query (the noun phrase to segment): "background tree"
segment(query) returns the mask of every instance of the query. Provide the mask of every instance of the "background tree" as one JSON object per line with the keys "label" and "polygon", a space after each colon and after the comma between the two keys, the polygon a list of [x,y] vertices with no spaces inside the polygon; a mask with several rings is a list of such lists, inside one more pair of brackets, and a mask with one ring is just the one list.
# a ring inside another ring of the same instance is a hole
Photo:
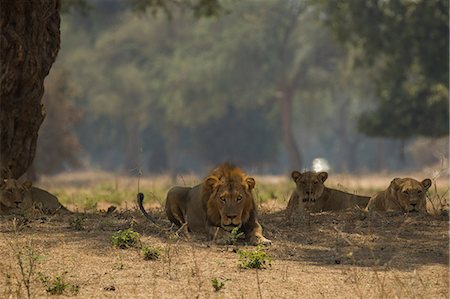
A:
{"label": "background tree", "polygon": [[[0,103],[0,176],[18,178],[29,168],[35,156],[38,131],[44,117],[41,99],[44,92],[43,82],[57,56],[60,45],[60,0],[36,1],[26,0],[22,1],[6,0],[0,3],[0,27],[1,39],[0,54],[2,58],[0,66],[1,73],[0,84],[1,88]],[[215,0],[186,1],[188,8],[193,10],[196,16],[212,16],[220,10],[220,4]],[[136,0],[135,4],[143,7],[162,8],[169,14],[167,1],[156,1]],[[76,0],[71,3],[67,1],[66,9],[70,10],[73,5],[84,8],[88,6],[84,0]],[[121,7],[121,2],[114,7]],[[100,6],[105,3],[101,1]]]}
{"label": "background tree", "polygon": [[[398,142],[385,137],[371,138],[358,132],[358,117],[362,112],[375,110],[380,102],[379,84],[386,59],[380,56],[368,63],[365,44],[351,42],[339,43],[322,21],[329,17],[323,7],[304,2],[276,0],[264,1],[227,2],[220,18],[198,18],[169,2],[170,16],[135,7],[132,2],[99,0],[89,3],[91,9],[88,14],[76,10],[63,16],[62,33],[65,38],[59,56],[59,64],[70,71],[70,84],[76,92],[66,98],[85,112],[84,118],[72,128],[83,148],[84,158],[89,167],[134,173],[139,169],[149,172],[168,172],[172,177],[181,172],[202,172],[216,163],[231,160],[255,171],[270,173],[287,173],[294,168],[307,168],[315,157],[328,158],[334,171],[362,171],[383,168],[398,169],[399,158],[393,155],[383,156],[383,149],[398,147]],[[414,136],[407,146],[414,142]]]}
{"label": "background tree", "polygon": [[45,82],[45,94],[42,101],[45,106],[46,113],[46,117],[40,129],[40,136],[37,143],[36,158],[33,163],[32,167],[36,174],[54,174],[69,169],[82,166],[80,155],[81,147],[77,136],[74,131],[74,126],[82,119],[82,112],[80,108],[74,106],[74,103],[68,99],[74,96],[74,88],[70,84],[68,72],[60,68],[55,66]]}
{"label": "background tree", "polygon": [[[389,137],[403,140],[416,136],[443,136],[449,133],[448,121],[449,115],[448,105],[449,25],[448,20],[449,4],[446,0],[396,1],[369,1],[348,0],[344,1],[320,1],[325,12],[325,21],[333,30],[340,41],[360,46],[364,52],[363,62],[380,70],[374,78],[379,102],[376,108],[363,113],[359,119],[359,130],[368,136]],[[404,141],[400,145],[400,156],[403,160]]]}

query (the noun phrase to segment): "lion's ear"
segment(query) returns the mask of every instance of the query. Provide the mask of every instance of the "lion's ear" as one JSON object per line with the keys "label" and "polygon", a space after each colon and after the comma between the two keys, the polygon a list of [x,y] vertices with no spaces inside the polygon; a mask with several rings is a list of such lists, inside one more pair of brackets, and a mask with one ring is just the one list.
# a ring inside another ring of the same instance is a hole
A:
{"label": "lion's ear", "polygon": [[323,184],[327,179],[328,177],[328,173],[326,172],[320,172],[319,174],[318,172],[318,177],[322,182]]}
{"label": "lion's ear", "polygon": [[206,186],[210,189],[212,189],[219,183],[219,179],[215,176],[210,176],[206,178],[204,182]]}
{"label": "lion's ear", "polygon": [[23,183],[23,187],[28,190],[31,189],[32,185],[32,182],[28,180]]}
{"label": "lion's ear", "polygon": [[401,179],[399,178],[395,178],[391,181],[390,186],[391,187],[396,191],[398,191],[400,189],[400,185],[399,184]]}
{"label": "lion's ear", "polygon": [[292,170],[291,176],[294,181],[294,182],[298,182],[296,181],[301,177],[301,173],[298,171],[294,170],[293,172]]}
{"label": "lion's ear", "polygon": [[256,183],[255,179],[251,177],[247,177],[246,180],[245,180],[248,186],[249,190],[251,190],[255,187]]}
{"label": "lion's ear", "polygon": [[432,183],[432,181],[431,180],[427,178],[428,179],[424,179],[421,183],[423,186],[425,190],[427,190],[431,187]]}

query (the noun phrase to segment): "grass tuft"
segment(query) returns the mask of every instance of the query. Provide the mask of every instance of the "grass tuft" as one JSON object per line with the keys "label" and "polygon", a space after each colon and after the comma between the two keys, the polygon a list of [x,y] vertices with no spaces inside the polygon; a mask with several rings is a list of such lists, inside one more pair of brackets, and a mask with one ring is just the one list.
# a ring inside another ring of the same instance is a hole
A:
{"label": "grass tuft", "polygon": [[120,230],[114,233],[111,238],[112,245],[119,248],[124,249],[132,247],[137,247],[139,244],[140,238],[140,234],[134,231],[132,231],[134,230],[130,228],[126,230]]}
{"label": "grass tuft", "polygon": [[161,250],[160,248],[145,246],[144,244],[141,249],[141,255],[143,256],[144,260],[157,260],[160,258],[161,254]]}
{"label": "grass tuft", "polygon": [[257,246],[255,250],[239,250],[238,252],[240,263],[240,267],[246,269],[264,269],[268,266],[272,266],[271,265],[272,258],[265,252],[264,246]]}

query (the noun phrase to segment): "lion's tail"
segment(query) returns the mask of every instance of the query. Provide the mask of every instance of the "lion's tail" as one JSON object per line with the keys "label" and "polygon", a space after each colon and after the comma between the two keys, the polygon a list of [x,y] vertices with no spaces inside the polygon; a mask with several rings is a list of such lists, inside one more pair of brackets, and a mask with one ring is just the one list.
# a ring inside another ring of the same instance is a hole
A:
{"label": "lion's tail", "polygon": [[149,214],[147,212],[143,206],[144,194],[140,192],[137,195],[137,202],[140,210],[145,217],[151,221],[156,224],[156,222],[154,218]]}

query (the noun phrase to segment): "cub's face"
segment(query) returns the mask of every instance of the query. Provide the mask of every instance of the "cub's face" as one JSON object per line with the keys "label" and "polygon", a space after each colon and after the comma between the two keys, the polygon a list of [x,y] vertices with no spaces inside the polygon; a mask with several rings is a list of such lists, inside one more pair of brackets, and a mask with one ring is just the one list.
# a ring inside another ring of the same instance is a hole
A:
{"label": "cub's face", "polygon": [[214,209],[217,209],[220,215],[220,220],[222,228],[228,230],[234,227],[240,227],[242,223],[248,221],[250,211],[252,207],[253,201],[252,191],[255,185],[255,181],[252,177],[239,178],[230,180],[220,179],[214,176],[211,176],[206,179],[206,184],[209,185],[212,190],[209,202],[210,206]]}
{"label": "cub's face", "polygon": [[431,179],[425,179],[420,182],[414,179],[410,178],[395,178],[391,183],[390,187],[396,194],[398,202],[403,210],[407,212],[421,212],[426,213],[426,193],[432,184]]}
{"label": "cub's face", "polygon": [[30,191],[31,187],[31,182],[27,181],[23,183],[18,182],[17,180],[12,179],[0,180],[0,204],[8,208],[13,209],[19,209],[23,208],[24,201],[26,198],[26,193]]}
{"label": "cub's face", "polygon": [[299,200],[306,205],[306,207],[315,205],[317,199],[322,195],[324,188],[324,183],[328,176],[327,172],[318,172],[309,171],[302,173],[298,171],[293,171],[291,175],[292,178],[296,184],[296,191],[299,197]]}

